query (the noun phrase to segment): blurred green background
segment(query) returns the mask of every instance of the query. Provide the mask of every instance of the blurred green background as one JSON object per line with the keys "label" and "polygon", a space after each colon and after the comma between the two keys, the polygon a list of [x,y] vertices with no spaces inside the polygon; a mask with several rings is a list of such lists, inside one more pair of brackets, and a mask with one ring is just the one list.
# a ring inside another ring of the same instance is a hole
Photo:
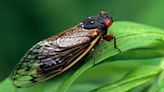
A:
{"label": "blurred green background", "polygon": [[[53,35],[70,27],[75,25],[85,18],[94,15],[98,14],[100,10],[104,10],[111,14],[115,21],[130,21],[145,24],[156,27],[160,28],[164,28],[163,24],[164,22],[164,0],[1,0],[0,3],[0,80],[2,80],[8,76],[15,65],[28,49],[37,42]],[[117,62],[117,64],[114,64],[111,68],[111,73],[112,77],[116,77],[112,73],[117,69],[118,71],[124,68],[119,68],[119,64],[124,64]],[[131,67],[138,65],[131,62],[128,62],[133,65]],[[126,65],[129,64],[126,61]],[[141,65],[144,62],[140,62]],[[148,63],[153,63],[151,62],[145,62]]]}

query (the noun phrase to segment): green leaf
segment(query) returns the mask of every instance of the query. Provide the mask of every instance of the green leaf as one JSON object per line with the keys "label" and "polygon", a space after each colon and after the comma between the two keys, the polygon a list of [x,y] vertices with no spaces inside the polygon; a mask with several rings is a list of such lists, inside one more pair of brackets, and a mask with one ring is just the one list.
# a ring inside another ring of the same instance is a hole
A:
{"label": "green leaf", "polygon": [[152,88],[149,88],[148,92],[164,92],[164,59],[162,59],[161,62],[160,66],[162,69],[162,71],[153,83],[151,87]]}
{"label": "green leaf", "polygon": [[142,85],[149,82],[153,80],[162,69],[160,67],[154,66],[144,66],[130,73],[124,77],[124,78],[117,82],[112,84],[106,85],[102,87],[98,88],[92,91],[95,92],[126,92],[131,90],[132,89]]}
{"label": "green leaf", "polygon": [[120,59],[125,60],[134,59],[132,60],[137,59],[147,59],[159,57],[163,57],[164,53],[164,47],[156,47],[152,48],[142,48],[134,49],[126,51],[114,56],[109,58],[109,60],[119,60]]}
{"label": "green leaf", "polygon": [[3,81],[0,85],[0,92],[5,92],[3,91],[8,92],[16,92],[16,88],[15,88],[13,84],[12,86],[11,80],[7,79]]}
{"label": "green leaf", "polygon": [[[155,28],[139,24],[137,24],[129,22],[116,22],[111,28],[110,30],[109,28],[109,33],[112,33],[116,35],[117,39],[117,44],[119,48],[120,48],[122,52],[125,51],[132,50],[130,49],[144,48],[148,48],[156,46],[164,46],[164,33],[162,30]],[[84,72],[88,69],[92,67],[93,65],[93,60],[92,58],[88,58],[86,64],[81,67],[67,79],[64,81],[58,89],[58,92],[66,92],[72,83]],[[101,51],[100,51],[96,61],[96,63],[99,63],[110,57],[118,54],[118,51],[114,49],[113,48],[113,43],[111,42],[104,42],[102,46],[101,44]],[[162,56],[164,54],[163,52]]]}
{"label": "green leaf", "polygon": [[[156,53],[155,47],[160,47],[162,50],[164,46],[164,31],[160,29],[147,26],[140,24],[128,22],[115,22],[109,30],[108,30],[110,34],[115,34],[117,38],[117,46],[121,49],[122,53],[126,52],[128,53],[128,51],[133,50],[142,49],[142,52],[147,49],[147,50],[149,54],[149,49],[154,51],[155,54],[152,53],[150,56],[150,54],[146,55],[146,58],[153,57],[159,57],[163,55],[164,55],[164,53],[158,53],[159,50],[158,49]],[[88,57],[79,61],[80,62],[86,62],[77,69],[74,68],[52,79],[45,82],[39,84],[35,86],[21,89],[22,90],[25,92],[29,92],[28,91],[32,92],[36,91],[33,89],[37,88],[36,89],[42,88],[41,92],[67,92],[67,91],[72,84],[79,76],[90,68],[93,67],[93,58],[92,56],[88,56]],[[107,61],[109,62],[108,58],[120,54],[117,49],[114,49],[113,42],[114,41],[104,41],[101,45],[100,51],[96,57],[96,63],[97,65],[102,63],[103,61]],[[5,90],[8,90],[5,87],[1,88],[1,87],[6,85],[9,84],[5,81],[0,84],[1,91],[5,92]],[[135,54],[140,58],[145,58],[144,55],[146,54]],[[113,58],[113,60],[120,60],[123,58],[119,58],[119,55],[117,59],[117,57]],[[18,90],[20,89],[15,90],[9,92],[22,92]],[[129,54],[126,55],[132,56],[133,55]]]}

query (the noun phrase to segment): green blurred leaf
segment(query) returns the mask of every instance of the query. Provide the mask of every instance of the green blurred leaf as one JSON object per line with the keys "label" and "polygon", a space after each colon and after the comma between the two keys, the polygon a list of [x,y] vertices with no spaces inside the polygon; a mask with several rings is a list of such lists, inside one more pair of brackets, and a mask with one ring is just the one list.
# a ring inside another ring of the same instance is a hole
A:
{"label": "green blurred leaf", "polygon": [[156,77],[159,72],[160,74],[161,69],[160,67],[154,66],[144,66],[132,72],[127,75],[122,79],[119,81],[115,83],[111,84],[98,88],[92,91],[95,92],[126,92],[131,90],[132,89],[142,85],[151,81]]}
{"label": "green blurred leaf", "polygon": [[14,87],[14,86],[11,82],[11,80],[7,79],[3,81],[0,85],[0,92],[16,92],[16,87]]}
{"label": "green blurred leaf", "polygon": [[[109,28],[109,33],[114,34],[116,35],[117,39],[117,44],[118,46],[121,50],[123,52],[131,50],[143,48],[143,52],[145,48],[151,48],[158,47],[158,46],[162,48],[163,45],[164,47],[164,31],[160,29],[147,26],[135,23],[127,22],[115,22],[111,28]],[[41,83],[35,86],[21,89],[24,92],[33,92],[41,88],[42,89],[41,92],[66,92],[72,84],[82,73],[86,71],[90,68],[93,67],[93,60],[92,56],[88,56],[85,60],[83,59],[79,62],[87,62],[77,69],[73,69],[62,74],[54,78],[54,80],[50,80],[43,83]],[[101,64],[103,60],[108,61],[109,61],[108,58],[109,58],[118,54],[119,54],[118,50],[114,49],[113,46],[113,41],[107,42],[109,41],[105,41],[105,42],[101,44],[101,49],[96,58],[96,64]],[[159,57],[163,55],[164,55],[164,53],[160,53],[157,55],[152,53],[151,55],[146,55],[147,58],[152,57]],[[137,57],[141,57],[142,58],[146,54],[137,54]],[[0,84],[0,86],[3,86],[7,84],[5,80],[4,82]],[[9,92],[21,92],[20,89],[15,90]],[[8,90],[4,87],[0,89],[4,91],[6,90]],[[144,83],[150,80],[145,79]],[[118,59],[116,56],[113,60]],[[123,58],[119,58],[120,60]],[[156,52],[155,49],[154,52]]]}
{"label": "green blurred leaf", "polygon": [[153,83],[151,87],[149,88],[148,92],[164,92],[164,59],[162,59],[161,62],[160,66],[163,70],[162,71]]}

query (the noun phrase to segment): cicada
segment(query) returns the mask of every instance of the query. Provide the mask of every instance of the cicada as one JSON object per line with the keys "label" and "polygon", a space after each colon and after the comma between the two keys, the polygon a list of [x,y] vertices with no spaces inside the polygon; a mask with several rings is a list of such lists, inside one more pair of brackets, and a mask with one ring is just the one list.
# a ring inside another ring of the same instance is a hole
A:
{"label": "cicada", "polygon": [[26,87],[49,79],[53,77],[57,76],[67,70],[71,67],[91,51],[95,45],[100,43],[99,42],[103,39],[104,39],[108,41],[114,39],[114,48],[118,48],[116,46],[116,40],[115,36],[111,34],[107,36],[107,29],[112,25],[113,21],[111,16],[109,15],[104,11],[100,11],[100,13],[96,16],[89,17],[85,19],[80,23],[75,26],[49,38],[39,42],[30,49],[27,52],[23,57],[20,62],[16,65],[12,73],[11,74],[11,79],[13,80],[13,84],[17,87]]}

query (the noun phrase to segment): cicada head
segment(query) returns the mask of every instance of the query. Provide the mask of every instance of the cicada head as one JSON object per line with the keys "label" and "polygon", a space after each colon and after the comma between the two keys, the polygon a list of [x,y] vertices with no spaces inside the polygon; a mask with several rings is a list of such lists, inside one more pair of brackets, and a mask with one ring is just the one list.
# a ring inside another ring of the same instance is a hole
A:
{"label": "cicada head", "polygon": [[85,29],[100,29],[102,32],[103,30],[104,36],[107,32],[107,28],[112,25],[113,21],[112,17],[105,12],[106,11],[100,11],[99,15],[95,16],[89,17],[81,22],[78,26],[79,27],[81,27]]}

